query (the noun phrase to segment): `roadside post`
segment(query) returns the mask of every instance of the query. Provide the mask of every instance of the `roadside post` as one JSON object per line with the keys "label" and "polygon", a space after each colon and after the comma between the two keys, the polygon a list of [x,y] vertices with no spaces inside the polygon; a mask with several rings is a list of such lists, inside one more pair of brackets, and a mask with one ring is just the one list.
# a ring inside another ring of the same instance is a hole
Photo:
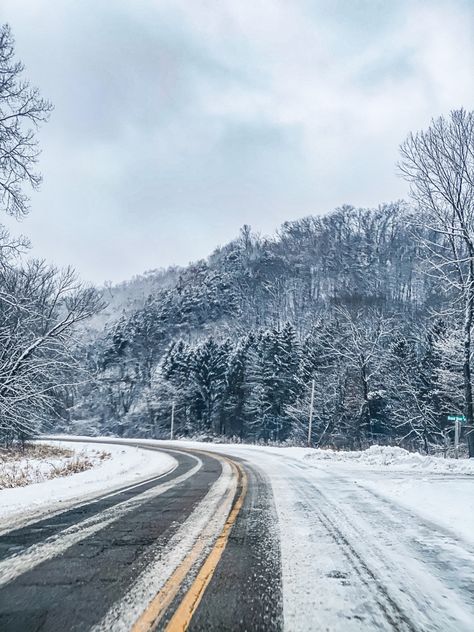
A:
{"label": "roadside post", "polygon": [[444,438],[443,447],[443,455],[446,460],[448,453],[449,442],[448,431],[449,430],[445,429],[443,431],[443,440]]}
{"label": "roadside post", "polygon": [[455,445],[455,458],[458,459],[459,453],[459,447],[460,427],[460,422],[456,419],[454,423],[455,425],[455,437],[454,441]]}
{"label": "roadside post", "polygon": [[312,382],[311,392],[310,405],[309,416],[308,439],[308,447],[311,447],[312,441],[311,439],[312,435],[312,423],[313,419],[314,401],[315,383],[315,379],[313,379]]}
{"label": "roadside post", "polygon": [[454,437],[454,442],[455,458],[458,459],[459,453],[459,443],[461,427],[461,424],[466,422],[466,417],[463,415],[448,415],[448,421],[453,421],[454,423],[455,436]]}
{"label": "roadside post", "polygon": [[174,436],[174,426],[175,406],[175,402],[173,399],[171,410],[171,419],[170,436],[170,440],[173,440]]}

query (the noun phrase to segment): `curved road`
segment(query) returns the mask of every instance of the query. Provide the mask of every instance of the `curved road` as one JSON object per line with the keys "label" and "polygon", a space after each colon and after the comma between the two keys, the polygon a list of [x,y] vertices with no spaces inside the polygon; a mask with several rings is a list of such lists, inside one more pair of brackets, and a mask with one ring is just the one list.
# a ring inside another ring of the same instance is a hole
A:
{"label": "curved road", "polygon": [[270,485],[261,472],[248,465],[244,469],[235,461],[200,451],[164,450],[176,458],[177,466],[171,472],[79,505],[73,508],[0,535],[0,631],[7,632],[86,630],[232,630],[280,630],[282,618],[279,546],[274,530],[275,514]]}
{"label": "curved road", "polygon": [[[451,532],[358,483],[349,473],[327,471],[272,450],[240,446],[191,449],[165,442],[158,446],[129,441],[143,448],[166,451],[174,457],[177,466],[168,473],[96,498],[50,516],[0,532],[0,631],[10,632],[85,630],[146,632],[150,630],[233,631],[325,630],[347,632],[368,630],[425,631],[465,631],[474,629],[474,547]],[[466,490],[473,492],[471,480],[466,480]]]}

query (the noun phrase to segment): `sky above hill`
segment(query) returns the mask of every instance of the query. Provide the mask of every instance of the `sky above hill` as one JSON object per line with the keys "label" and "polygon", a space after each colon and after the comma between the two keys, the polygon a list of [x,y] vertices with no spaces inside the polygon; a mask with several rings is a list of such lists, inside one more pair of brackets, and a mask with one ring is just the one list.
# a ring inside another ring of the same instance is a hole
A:
{"label": "sky above hill", "polygon": [[185,263],[205,256],[216,246],[233,238],[244,223],[263,233],[273,232],[281,222],[314,213],[325,213],[345,203],[367,207],[406,196],[406,185],[396,174],[398,146],[408,132],[428,126],[430,119],[458,107],[474,108],[474,3],[470,0],[238,0],[2,0],[0,21],[11,24],[18,54],[26,66],[28,78],[56,105],[50,121],[41,131],[43,186],[32,197],[32,212],[20,225],[8,220],[9,227],[32,238],[33,253],[60,265],[71,263],[86,280],[100,283],[106,280],[118,281],[152,268]]}

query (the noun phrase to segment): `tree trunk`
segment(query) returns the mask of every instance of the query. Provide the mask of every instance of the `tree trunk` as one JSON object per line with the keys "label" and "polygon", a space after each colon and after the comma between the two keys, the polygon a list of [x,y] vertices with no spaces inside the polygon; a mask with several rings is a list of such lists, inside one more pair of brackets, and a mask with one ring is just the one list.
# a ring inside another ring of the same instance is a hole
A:
{"label": "tree trunk", "polygon": [[423,443],[425,454],[428,455],[429,453],[428,431],[426,424],[424,424],[423,429]]}
{"label": "tree trunk", "polygon": [[[362,354],[360,358],[361,364],[360,370],[361,378],[363,401],[361,412],[361,422],[363,429],[367,433],[372,430],[372,419],[370,403],[369,396],[369,387],[367,375],[367,368],[365,358]],[[373,440],[373,435],[370,439]],[[359,435],[359,441],[361,439]]]}
{"label": "tree trunk", "polygon": [[[472,430],[474,419],[472,381],[471,370],[471,344],[474,303],[474,265],[473,258],[471,255],[469,275],[469,281],[467,285],[466,292],[465,312],[464,321],[464,337],[463,344],[464,348],[463,367],[464,393],[464,410],[467,426]],[[472,431],[467,436],[468,438],[469,458],[474,458],[474,434]]]}

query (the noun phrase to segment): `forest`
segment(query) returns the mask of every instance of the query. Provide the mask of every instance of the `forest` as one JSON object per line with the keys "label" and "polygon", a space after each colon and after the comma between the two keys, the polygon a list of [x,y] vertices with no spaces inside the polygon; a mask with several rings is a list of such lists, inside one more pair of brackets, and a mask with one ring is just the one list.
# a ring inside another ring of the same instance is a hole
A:
{"label": "forest", "polygon": [[[373,443],[388,443],[428,452],[445,447],[453,437],[448,415],[463,414],[469,453],[474,456],[471,342],[474,312],[474,113],[461,109],[434,120],[426,131],[410,134],[400,147],[399,175],[410,184],[410,200],[383,204],[376,208],[356,208],[348,204],[331,212],[286,222],[271,236],[262,236],[246,224],[232,241],[187,267],[156,271],[124,283],[99,289],[82,284],[72,269],[60,270],[27,256],[28,240],[13,238],[4,227],[0,234],[0,441],[7,443],[46,430],[125,436],[169,437],[172,417],[174,436],[200,437],[210,440],[305,443],[315,446],[358,449]],[[35,167],[39,157],[36,129],[49,118],[53,106],[23,79],[23,65],[15,60],[13,39],[7,25],[0,31],[0,203],[2,212],[20,218],[30,211],[25,187],[37,188],[42,179]],[[313,427],[308,437],[309,416]]]}
{"label": "forest", "polygon": [[463,411],[462,347],[457,309],[451,309],[453,297],[442,291],[423,258],[423,241],[440,242],[439,233],[419,228],[417,213],[408,205],[400,202],[373,209],[340,208],[329,214],[285,223],[273,238],[262,238],[245,225],[236,239],[213,253],[209,258],[181,270],[177,279],[124,310],[119,318],[97,331],[87,350],[88,369],[96,378],[71,396],[68,411],[71,420],[65,428],[75,427],[74,419],[84,420],[88,431],[128,436],[169,437],[172,408],[175,436],[224,437],[241,441],[306,442],[312,385],[315,380],[311,445],[358,448],[373,443],[392,443],[429,451],[431,446],[443,446],[451,428],[446,415]]}

